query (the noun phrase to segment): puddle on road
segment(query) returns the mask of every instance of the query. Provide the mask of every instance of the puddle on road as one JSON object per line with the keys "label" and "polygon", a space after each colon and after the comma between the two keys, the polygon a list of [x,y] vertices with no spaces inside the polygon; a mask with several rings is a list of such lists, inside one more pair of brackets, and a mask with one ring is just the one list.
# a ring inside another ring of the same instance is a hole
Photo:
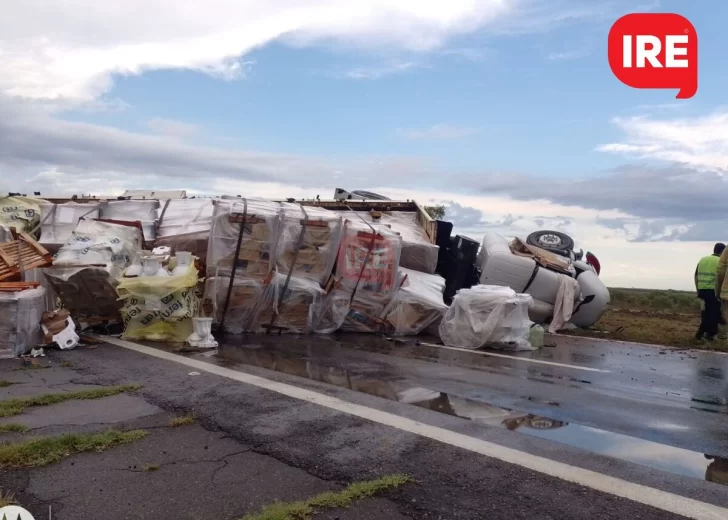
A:
{"label": "puddle on road", "polygon": [[703,479],[728,485],[728,459],[704,454],[624,435],[495,406],[485,402],[452,395],[433,389],[412,386],[396,379],[383,379],[374,372],[357,373],[338,367],[311,362],[304,357],[295,357],[269,348],[257,346],[230,346],[220,345],[217,361],[231,368],[240,363],[305,378],[466,419],[485,425],[515,431],[578,448],[595,453],[643,465],[681,475]]}

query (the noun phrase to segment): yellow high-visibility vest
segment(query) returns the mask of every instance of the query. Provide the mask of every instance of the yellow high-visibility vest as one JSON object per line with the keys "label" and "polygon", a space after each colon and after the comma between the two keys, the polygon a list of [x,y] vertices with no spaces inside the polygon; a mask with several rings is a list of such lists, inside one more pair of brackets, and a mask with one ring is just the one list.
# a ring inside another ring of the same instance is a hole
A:
{"label": "yellow high-visibility vest", "polygon": [[697,272],[697,282],[699,290],[706,289],[715,289],[716,274],[719,258],[719,256],[711,255],[702,258],[698,263]]}

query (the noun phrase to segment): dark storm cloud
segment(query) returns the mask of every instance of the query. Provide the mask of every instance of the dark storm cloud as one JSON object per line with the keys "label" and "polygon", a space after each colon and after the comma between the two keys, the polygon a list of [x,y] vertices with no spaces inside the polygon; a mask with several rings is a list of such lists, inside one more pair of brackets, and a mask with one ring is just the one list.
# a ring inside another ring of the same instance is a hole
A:
{"label": "dark storm cloud", "polygon": [[612,171],[604,175],[578,179],[558,179],[519,175],[485,175],[477,177],[478,182],[473,185],[483,194],[503,194],[519,200],[543,199],[559,204],[603,210],[616,210],[647,219],[681,219],[687,222],[715,220],[725,216],[726,201],[728,197],[728,183],[721,173],[695,170],[679,166],[658,168],[627,166]]}
{"label": "dark storm cloud", "polygon": [[295,183],[300,186],[318,186],[331,184],[332,179],[342,179],[357,184],[363,180],[376,185],[386,180],[391,187],[412,185],[415,180],[427,179],[427,169],[416,159],[392,157],[368,157],[362,160],[337,161],[312,157],[251,151],[244,151],[198,145],[172,137],[129,132],[106,126],[61,120],[36,107],[0,97],[0,181],[23,179],[25,172],[37,172],[41,169],[54,167],[68,173],[87,175],[103,172],[115,172],[120,175],[149,175],[191,179],[220,177],[261,182]]}

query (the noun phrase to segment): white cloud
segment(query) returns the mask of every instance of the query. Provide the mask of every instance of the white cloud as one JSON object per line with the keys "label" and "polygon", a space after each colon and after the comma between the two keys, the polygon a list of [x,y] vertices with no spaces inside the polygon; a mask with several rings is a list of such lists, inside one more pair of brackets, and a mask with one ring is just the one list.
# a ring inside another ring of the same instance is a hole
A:
{"label": "white cloud", "polygon": [[[4,3],[0,26],[0,93],[37,100],[87,102],[109,92],[115,76],[137,75],[149,70],[172,69],[190,69],[225,79],[235,79],[245,74],[251,63],[242,59],[246,54],[276,40],[295,47],[336,42],[351,47],[389,51],[442,51],[476,61],[483,55],[479,49],[464,48],[447,50],[446,43],[456,37],[484,29],[492,34],[540,32],[578,21],[593,21],[615,16],[627,1],[593,2],[586,6],[577,0],[366,0],[355,2],[348,0],[274,0],[263,2],[253,0],[193,2],[184,5],[172,0],[128,0],[124,2],[101,2],[93,0],[70,0],[59,2],[13,0]],[[353,77],[379,77],[376,73],[354,70]]]}
{"label": "white cloud", "polygon": [[440,54],[444,56],[449,56],[473,62],[478,62],[482,60],[494,51],[484,48],[460,47],[453,47],[440,50]]}
{"label": "white cloud", "polygon": [[416,63],[411,61],[405,62],[397,62],[383,65],[367,67],[359,67],[351,69],[336,76],[341,78],[357,80],[373,80],[382,78],[388,76],[401,74],[418,66]]}
{"label": "white cloud", "polygon": [[567,61],[582,58],[587,56],[591,53],[585,49],[580,50],[576,50],[559,52],[553,52],[548,54],[547,59],[553,61]]}
{"label": "white cloud", "polygon": [[420,51],[438,48],[450,37],[483,28],[511,14],[520,0],[371,0],[356,2],[345,0],[276,0],[268,2],[214,0],[184,4],[170,0],[131,0],[113,3],[90,0],[71,0],[63,2],[27,1],[5,3],[0,21],[1,44],[0,93],[35,99],[67,99],[82,101],[97,97],[111,89],[113,75],[132,75],[155,69],[191,69],[229,79],[239,76],[246,66],[238,58],[276,39],[296,46],[332,40],[363,47],[381,47]]}
{"label": "white cloud", "polygon": [[198,127],[193,124],[186,123],[179,121],[162,118],[154,118],[146,121],[145,126],[155,134],[164,135],[172,137],[182,138],[192,136],[198,132]]}
{"label": "white cloud", "polygon": [[601,219],[626,218],[627,213],[611,210],[605,211],[569,206],[542,200],[518,200],[505,196],[476,195],[421,189],[388,188],[383,185],[370,188],[375,192],[397,199],[413,199],[422,204],[449,204],[453,201],[472,210],[480,211],[485,222],[500,224],[492,226],[482,224],[463,227],[455,223],[454,233],[469,236],[480,242],[485,231],[490,230],[509,236],[518,236],[524,238],[531,232],[541,229],[555,228],[572,236],[575,240],[577,248],[592,251],[600,260],[603,268],[601,277],[608,286],[690,290],[694,288],[693,276],[696,263],[700,257],[712,250],[713,242],[631,242],[625,229],[613,229],[600,224]]}
{"label": "white cloud", "polygon": [[401,137],[412,140],[446,140],[463,138],[478,134],[481,130],[473,127],[445,124],[435,124],[430,127],[419,129],[397,129],[396,133]]}
{"label": "white cloud", "polygon": [[715,170],[723,172],[728,171],[728,111],[722,110],[707,116],[690,118],[686,117],[663,118],[659,119],[647,116],[616,118],[612,121],[626,134],[622,141],[600,145],[596,150],[641,158],[654,159],[679,163],[701,169]]}

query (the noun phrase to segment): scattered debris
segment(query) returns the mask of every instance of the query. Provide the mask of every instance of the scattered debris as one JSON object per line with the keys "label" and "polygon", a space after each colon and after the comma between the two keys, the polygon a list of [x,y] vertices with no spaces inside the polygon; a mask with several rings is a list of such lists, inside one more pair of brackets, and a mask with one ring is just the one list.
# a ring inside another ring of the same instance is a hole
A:
{"label": "scattered debris", "polygon": [[25,355],[21,357],[22,366],[13,370],[45,369],[50,368],[50,365],[46,364],[47,365],[40,365],[40,359]]}
{"label": "scattered debris", "polygon": [[213,318],[200,317],[192,318],[193,332],[187,339],[187,342],[190,346],[202,349],[213,349],[218,347],[218,343],[214,339],[212,335],[212,324]]}
{"label": "scattered debris", "polygon": [[37,347],[32,349],[31,348],[30,356],[33,358],[41,357],[45,357],[44,347]]}
{"label": "scattered debris", "polygon": [[50,253],[37,242],[31,236],[24,232],[17,233],[14,228],[11,228],[13,239],[12,241],[0,243],[0,281],[5,282],[21,281],[21,272],[29,270],[38,267],[43,267],[51,265],[52,261],[52,257]]}
{"label": "scattered debris", "polygon": [[45,344],[56,343],[60,349],[64,350],[73,348],[78,345],[80,339],[76,332],[76,325],[70,317],[70,312],[66,309],[62,309],[50,312],[44,312],[41,321],[41,325],[44,335]]}
{"label": "scattered debris", "polygon": [[41,283],[37,282],[0,282],[0,292],[18,292],[39,287]]}
{"label": "scattered debris", "polygon": [[198,376],[202,374],[199,372],[194,371],[187,374],[190,376]]}

